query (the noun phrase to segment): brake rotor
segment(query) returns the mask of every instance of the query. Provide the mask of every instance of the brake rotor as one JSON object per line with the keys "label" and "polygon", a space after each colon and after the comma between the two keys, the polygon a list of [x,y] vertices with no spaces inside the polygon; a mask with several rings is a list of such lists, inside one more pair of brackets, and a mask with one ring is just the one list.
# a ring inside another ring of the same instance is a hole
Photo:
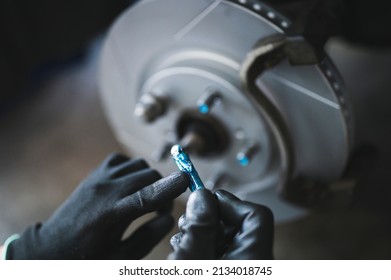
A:
{"label": "brake rotor", "polygon": [[[100,72],[100,85],[104,107],[115,135],[132,156],[143,157],[155,168],[165,175],[178,170],[166,151],[170,145],[189,139],[194,151],[192,159],[204,183],[210,188],[222,187],[248,200],[265,204],[272,208],[279,220],[300,215],[303,211],[281,200],[276,189],[283,189],[292,177],[300,175],[323,182],[329,182],[339,177],[347,161],[351,139],[351,128],[350,113],[345,92],[337,71],[327,57],[320,65],[302,66],[291,66],[286,60],[257,78],[257,85],[264,96],[276,109],[288,131],[289,137],[280,139],[278,128],[274,127],[275,116],[258,114],[257,107],[262,108],[263,104],[254,105],[244,92],[239,73],[246,56],[260,39],[276,34],[284,34],[291,24],[289,20],[270,7],[258,1],[190,0],[150,0],[141,1],[123,14],[112,27],[104,44]],[[218,92],[218,102],[212,102],[207,114],[200,112],[198,107],[200,100],[211,99]]]}

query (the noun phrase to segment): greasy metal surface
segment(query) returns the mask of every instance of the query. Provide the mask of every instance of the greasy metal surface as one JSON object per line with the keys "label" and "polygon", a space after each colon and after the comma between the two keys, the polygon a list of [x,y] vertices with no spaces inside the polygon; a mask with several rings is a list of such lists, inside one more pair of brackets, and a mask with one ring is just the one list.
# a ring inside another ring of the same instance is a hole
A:
{"label": "greasy metal surface", "polygon": [[[151,159],[151,153],[163,146],[165,142],[176,141],[175,126],[184,111],[196,107],[198,101],[208,87],[217,88],[222,95],[222,102],[213,108],[213,114],[230,132],[230,147],[224,154],[211,158],[192,157],[206,186],[222,174],[229,178],[224,186],[238,194],[255,193],[275,187],[284,175],[283,161],[275,141],[275,137],[268,123],[258,116],[253,106],[242,92],[239,74],[240,66],[246,55],[260,38],[281,32],[288,23],[280,15],[269,10],[265,15],[254,12],[258,6],[245,6],[246,1],[216,1],[166,0],[162,1],[143,1],[123,14],[112,28],[106,40],[102,57],[100,76],[100,85],[105,109],[116,136],[131,154]],[[325,181],[334,180],[339,176],[345,165],[349,150],[349,138],[350,125],[347,121],[349,111],[345,104],[343,87],[337,78],[332,84],[327,72],[332,78],[338,75],[333,69],[314,66],[292,67],[286,63],[282,63],[258,79],[258,86],[281,113],[289,130],[295,151],[294,173]],[[134,107],[142,95],[152,93],[169,99],[166,114],[147,126],[133,117]],[[262,147],[249,166],[243,168],[236,160],[236,155],[248,140],[257,142]],[[288,218],[292,216],[291,207],[275,198],[268,199],[270,207],[277,209],[283,204],[284,211],[276,211],[279,217]],[[176,169],[167,159],[160,162],[150,162],[164,174]],[[272,190],[265,192],[276,197],[276,192]],[[274,24],[271,20],[278,19],[280,26]]]}
{"label": "greasy metal surface", "polygon": [[204,189],[205,187],[200,177],[189,156],[186,152],[185,153],[180,145],[174,145],[171,150],[171,155],[174,160],[180,171],[186,172],[189,176],[191,180],[191,185],[189,190],[194,191],[198,189]]}

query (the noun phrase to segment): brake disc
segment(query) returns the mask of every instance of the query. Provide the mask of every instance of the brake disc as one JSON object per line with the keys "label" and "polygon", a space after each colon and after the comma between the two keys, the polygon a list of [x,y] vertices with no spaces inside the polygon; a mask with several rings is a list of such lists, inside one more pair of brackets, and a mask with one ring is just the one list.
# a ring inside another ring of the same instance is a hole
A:
{"label": "brake disc", "polygon": [[[301,66],[292,66],[285,60],[258,77],[256,83],[262,96],[278,112],[278,118],[259,101],[250,98],[245,94],[240,75],[242,64],[248,54],[260,39],[277,34],[284,34],[291,24],[290,20],[270,7],[258,1],[190,0],[143,0],[123,13],[110,30],[104,45],[100,70],[100,86],[104,108],[110,123],[117,138],[131,155],[145,158],[150,164],[164,175],[176,171],[175,165],[168,155],[170,145],[180,142],[188,144],[195,165],[206,186],[212,189],[224,188],[248,200],[265,204],[272,208],[279,220],[301,215],[303,211],[280,199],[277,190],[283,189],[293,177],[303,176],[325,183],[333,181],[340,176],[347,161],[351,142],[351,118],[346,93],[337,71],[327,56],[319,65]],[[287,132],[282,134],[278,125],[274,125],[278,120],[283,122]],[[199,104],[209,105],[207,112],[200,112]]]}

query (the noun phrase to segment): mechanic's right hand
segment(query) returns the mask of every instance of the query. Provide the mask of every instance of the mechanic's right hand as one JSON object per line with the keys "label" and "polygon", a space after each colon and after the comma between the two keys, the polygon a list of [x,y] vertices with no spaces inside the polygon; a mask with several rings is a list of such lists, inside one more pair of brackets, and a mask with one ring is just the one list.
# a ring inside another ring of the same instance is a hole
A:
{"label": "mechanic's right hand", "polygon": [[190,196],[187,205],[185,215],[180,218],[178,224],[181,231],[170,239],[174,251],[167,257],[171,259],[273,259],[273,254],[272,250],[273,246],[274,222],[272,212],[266,207],[243,201],[226,191],[217,191],[214,196],[209,190],[204,189],[193,192]]}
{"label": "mechanic's right hand", "polygon": [[[7,259],[138,259],[143,257],[170,231],[174,224],[174,220],[170,214],[172,200],[186,190],[190,183],[189,178],[185,173],[176,172],[167,177],[162,179],[159,173],[149,167],[145,161],[140,159],[132,160],[123,155],[114,154],[109,157],[93,172],[86,178],[63,204],[46,222],[37,224],[29,228],[16,240],[9,245]],[[131,222],[143,215],[153,211],[157,211],[157,216],[137,229],[131,236],[123,241],[122,236]]]}

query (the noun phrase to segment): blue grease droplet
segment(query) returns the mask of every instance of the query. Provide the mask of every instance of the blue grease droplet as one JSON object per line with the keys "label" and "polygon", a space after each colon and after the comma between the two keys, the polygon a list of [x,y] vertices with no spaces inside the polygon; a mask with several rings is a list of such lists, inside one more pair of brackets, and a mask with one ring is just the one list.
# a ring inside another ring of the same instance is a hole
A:
{"label": "blue grease droplet", "polygon": [[238,155],[237,157],[237,161],[238,160],[240,165],[243,166],[248,166],[250,162],[249,158],[243,155]]}
{"label": "blue grease droplet", "polygon": [[198,106],[199,112],[203,114],[207,114],[209,111],[209,106],[205,104],[200,105]]}

